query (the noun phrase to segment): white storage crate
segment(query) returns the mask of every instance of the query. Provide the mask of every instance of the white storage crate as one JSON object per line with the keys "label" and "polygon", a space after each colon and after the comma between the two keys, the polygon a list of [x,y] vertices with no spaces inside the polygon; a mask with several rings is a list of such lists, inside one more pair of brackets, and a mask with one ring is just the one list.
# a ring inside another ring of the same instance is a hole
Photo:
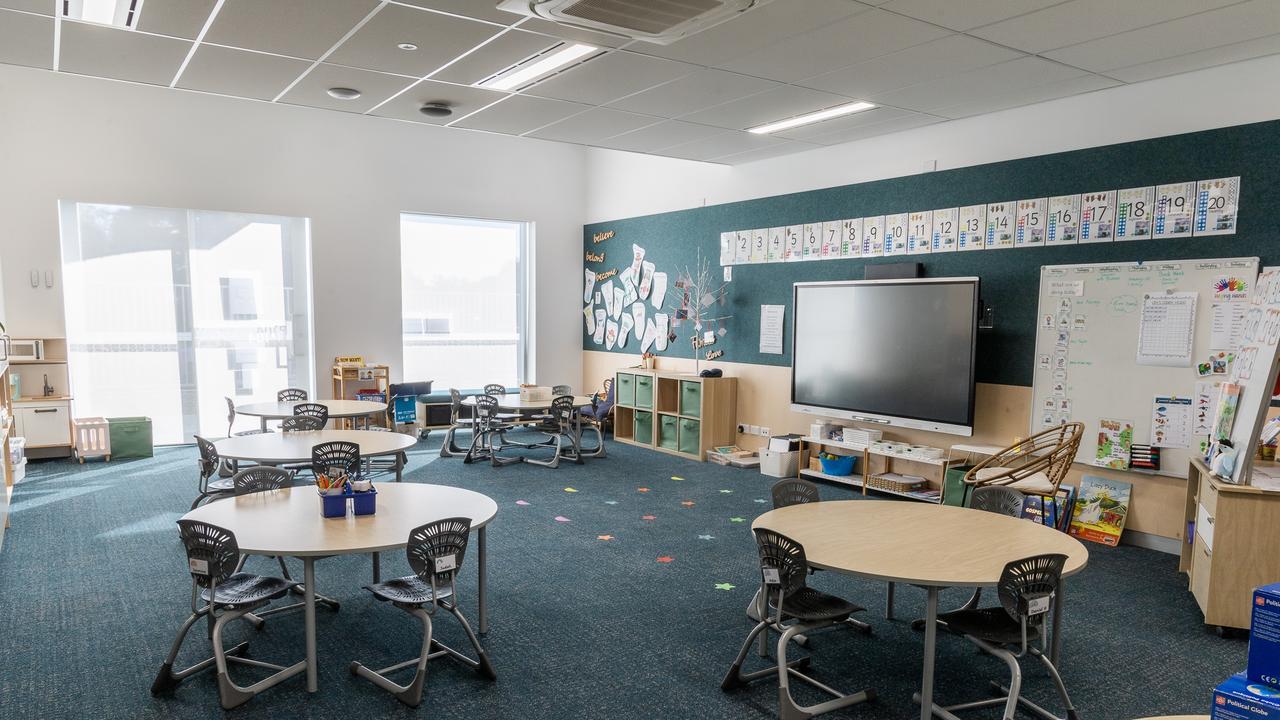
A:
{"label": "white storage crate", "polygon": [[545,386],[520,386],[520,400],[526,402],[534,402],[549,401],[552,397],[552,388]]}
{"label": "white storage crate", "polygon": [[86,457],[95,457],[104,456],[109,462],[111,453],[109,425],[107,419],[100,417],[73,419],[74,450],[77,458],[82,464]]}
{"label": "white storage crate", "polygon": [[797,477],[799,468],[799,451],[774,451],[762,448],[759,452],[761,474],[779,478]]}

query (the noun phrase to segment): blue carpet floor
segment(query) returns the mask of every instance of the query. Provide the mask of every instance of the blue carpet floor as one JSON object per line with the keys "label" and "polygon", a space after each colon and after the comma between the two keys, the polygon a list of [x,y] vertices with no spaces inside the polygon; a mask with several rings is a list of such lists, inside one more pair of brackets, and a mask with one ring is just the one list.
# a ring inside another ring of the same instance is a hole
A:
{"label": "blue carpet floor", "polygon": [[[552,470],[522,464],[500,469],[437,457],[438,434],[413,449],[406,481],[464,486],[495,498],[500,511],[490,530],[491,628],[485,642],[499,677],[493,684],[448,661],[432,662],[424,704],[414,711],[346,671],[353,658],[378,667],[414,656],[421,640],[416,620],[361,591],[370,571],[367,557],[331,558],[316,564],[319,590],[343,602],[339,613],[318,609],[320,692],[310,696],[297,676],[227,715],[244,718],[418,717],[540,720],[556,718],[775,718],[776,686],[763,681],[744,691],[721,693],[718,683],[750,626],[743,613],[758,580],[749,521],[767,508],[769,479],[756,473],[689,461],[611,443],[609,458]],[[152,459],[104,463],[34,462],[14,494],[12,525],[0,554],[0,718],[220,718],[213,674],[188,679],[171,697],[153,698],[147,689],[189,605],[190,580],[174,522],[188,507],[195,493],[195,449],[161,448]],[[1210,687],[1245,666],[1245,643],[1217,638],[1205,625],[1173,556],[1135,548],[1091,546],[1091,566],[1072,582],[1065,618],[1064,675],[1082,717],[1105,720],[1208,711]],[[875,686],[880,698],[831,717],[897,719],[918,716],[910,697],[920,681],[921,636],[908,627],[923,611],[923,591],[900,588],[895,622],[884,620],[884,586],[823,572],[813,584],[866,606],[874,637],[843,632],[813,641],[815,675],[846,691]],[[965,641],[942,634],[939,641],[937,697],[945,704],[983,697],[987,680],[1004,676],[1003,663],[978,654]],[[250,639],[254,658],[294,662],[303,655],[301,614],[271,617],[261,634],[243,625],[228,631],[229,643]],[[1047,676],[1028,665],[1026,693],[1057,709]],[[464,610],[475,623],[474,554],[469,553],[460,588]],[[208,655],[207,642],[195,631],[178,662]],[[442,619],[436,631],[446,643],[466,646],[457,624]],[[403,555],[385,553],[383,575],[409,573]],[[823,486],[825,500],[853,497],[845,488]],[[944,592],[943,606],[958,604],[967,592]],[[275,565],[257,557],[248,568],[271,573]],[[803,687],[796,692],[804,703],[822,699]]]}

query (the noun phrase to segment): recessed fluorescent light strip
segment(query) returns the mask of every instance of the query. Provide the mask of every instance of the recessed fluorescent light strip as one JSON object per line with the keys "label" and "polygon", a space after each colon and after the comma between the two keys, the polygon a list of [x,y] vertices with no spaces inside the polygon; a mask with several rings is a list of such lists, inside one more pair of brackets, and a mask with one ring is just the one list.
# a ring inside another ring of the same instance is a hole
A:
{"label": "recessed fluorescent light strip", "polygon": [[875,104],[864,102],[855,102],[763,125],[748,129],[748,132],[759,134],[766,134],[814,123],[842,116],[875,108]]}
{"label": "recessed fluorescent light strip", "polygon": [[142,0],[62,0],[62,14],[66,17],[87,22],[127,28],[133,28],[136,24],[137,16]]}
{"label": "recessed fluorescent light strip", "polygon": [[516,68],[505,74],[501,74],[491,79],[477,83],[479,87],[504,91],[523,86],[533,80],[556,70],[598,50],[595,46],[583,44],[573,44],[561,49],[523,67]]}

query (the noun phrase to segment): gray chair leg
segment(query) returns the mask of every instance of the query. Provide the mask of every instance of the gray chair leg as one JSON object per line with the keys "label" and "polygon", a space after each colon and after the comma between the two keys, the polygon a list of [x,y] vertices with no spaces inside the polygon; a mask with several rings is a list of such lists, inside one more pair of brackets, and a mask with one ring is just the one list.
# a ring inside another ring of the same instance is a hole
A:
{"label": "gray chair leg", "polygon": [[603,432],[600,426],[595,423],[590,423],[583,429],[594,432],[598,440],[597,445],[593,448],[581,448],[580,451],[583,457],[603,458],[606,457],[606,451]]}
{"label": "gray chair leg", "polygon": [[554,447],[554,452],[552,457],[546,460],[540,460],[529,458],[524,459],[527,463],[551,468],[557,468],[563,452],[562,445],[562,435],[557,433],[550,438],[549,443],[544,447]]}
{"label": "gray chair leg", "polygon": [[[257,694],[293,676],[305,672],[307,662],[304,660],[287,667],[236,656],[229,656],[222,648],[222,632],[226,624],[248,613],[248,608],[220,613],[214,624],[212,641],[218,680],[220,704],[224,709],[228,710],[243,704]],[[229,661],[275,670],[273,674],[247,687],[239,686],[231,680],[228,670]]]}

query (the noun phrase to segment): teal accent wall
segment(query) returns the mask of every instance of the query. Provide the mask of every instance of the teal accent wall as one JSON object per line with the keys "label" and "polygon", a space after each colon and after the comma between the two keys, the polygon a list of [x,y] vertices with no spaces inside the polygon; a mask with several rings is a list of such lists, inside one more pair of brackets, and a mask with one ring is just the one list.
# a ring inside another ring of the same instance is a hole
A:
{"label": "teal accent wall", "polygon": [[[1268,218],[1280,218],[1280,121],[1265,122],[725,204],[584,225],[583,252],[605,252],[605,263],[584,262],[595,273],[628,266],[633,242],[646,248],[646,258],[673,278],[679,268],[694,267],[699,249],[719,278],[719,233],[851,218],[1235,176],[1241,176],[1240,209],[1236,235],[965,252],[869,259],[858,258],[735,266],[728,294],[728,334],[713,347],[725,351],[722,361],[790,366],[791,289],[794,282],[863,278],[865,264],[920,261],[925,277],[980,276],[983,301],[994,309],[994,329],[981,332],[977,354],[977,382],[1030,386],[1032,378],[1039,270],[1042,265],[1252,256],[1260,257],[1264,266],[1280,262],[1280,226],[1264,227]],[[759,305],[787,305],[785,354],[764,356],[758,352]],[[661,356],[693,357],[682,327],[678,339]],[[833,314],[830,322],[833,333],[857,319]],[[584,350],[606,350],[591,340],[580,317]],[[634,338],[613,352],[637,353],[639,345]],[[613,230],[613,238],[595,244],[593,234]]]}

